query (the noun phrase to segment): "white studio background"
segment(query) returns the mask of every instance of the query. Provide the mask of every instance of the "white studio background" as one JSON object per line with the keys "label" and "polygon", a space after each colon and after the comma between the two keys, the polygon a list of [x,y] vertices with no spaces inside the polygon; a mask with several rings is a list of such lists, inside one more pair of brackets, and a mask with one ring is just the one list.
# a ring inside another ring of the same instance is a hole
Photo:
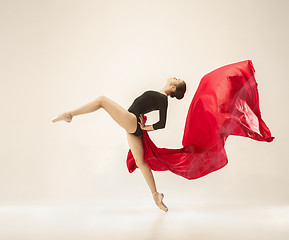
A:
{"label": "white studio background", "polygon": [[[169,99],[168,115],[166,129],[148,133],[158,147],[180,148],[187,111],[201,78],[208,72],[227,64],[250,59],[256,71],[262,117],[275,138],[272,143],[260,142],[244,137],[231,136],[227,139],[226,146],[229,163],[224,168],[196,180],[188,180],[169,172],[154,172],[158,190],[165,193],[167,206],[172,209],[188,208],[203,204],[236,202],[250,204],[288,205],[289,197],[288,187],[289,182],[288,173],[289,164],[287,151],[288,145],[288,83],[289,65],[288,30],[288,1],[259,1],[255,0],[221,1],[150,0],[60,1],[6,1],[0,0],[0,56],[1,102],[0,205],[6,206],[90,204],[102,209],[152,208],[156,211],[149,189],[139,170],[129,174],[126,165],[128,146],[125,131],[102,109],[96,112],[75,117],[71,123],[62,122],[52,123],[51,119],[57,115],[83,105],[103,94],[127,109],[136,97],[149,89],[161,90],[168,77],[179,77],[187,82],[187,91],[183,100]],[[148,113],[148,124],[158,121],[158,112]]]}

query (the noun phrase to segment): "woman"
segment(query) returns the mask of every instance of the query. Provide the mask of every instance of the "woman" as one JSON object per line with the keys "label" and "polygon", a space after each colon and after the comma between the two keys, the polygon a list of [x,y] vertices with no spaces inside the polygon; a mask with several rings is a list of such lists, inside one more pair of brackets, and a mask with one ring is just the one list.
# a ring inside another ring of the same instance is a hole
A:
{"label": "woman", "polygon": [[[127,134],[128,143],[136,163],[136,164],[141,171],[151,191],[154,200],[157,206],[162,210],[166,212],[169,210],[163,202],[164,194],[157,192],[155,181],[151,169],[144,160],[143,154],[144,156],[142,141],[142,130],[151,131],[163,128],[165,127],[168,101],[168,96],[177,98],[178,99],[182,99],[186,91],[186,85],[185,81],[175,78],[168,79],[164,87],[159,91],[150,90],[145,92],[140,96],[136,98],[128,110],[125,109],[115,102],[105,96],[101,96],[89,103],[74,110],[62,114],[53,119],[52,122],[64,120],[67,122],[71,122],[73,117],[79,115],[92,112],[102,108],[122,127],[126,130]],[[144,125],[143,114],[158,109],[159,111],[159,121],[151,125]]]}

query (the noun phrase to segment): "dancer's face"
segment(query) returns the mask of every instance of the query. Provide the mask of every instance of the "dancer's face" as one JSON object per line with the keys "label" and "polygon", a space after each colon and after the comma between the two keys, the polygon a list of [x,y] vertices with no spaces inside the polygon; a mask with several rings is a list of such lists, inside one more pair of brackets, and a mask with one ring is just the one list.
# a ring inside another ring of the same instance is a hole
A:
{"label": "dancer's face", "polygon": [[177,79],[175,76],[174,78],[168,78],[167,82],[168,86],[173,86],[175,87],[180,83],[184,81],[180,79]]}
{"label": "dancer's face", "polygon": [[168,81],[166,81],[170,84],[172,84],[176,85],[181,82],[183,81],[179,79],[178,79],[175,77],[171,78],[168,78]]}

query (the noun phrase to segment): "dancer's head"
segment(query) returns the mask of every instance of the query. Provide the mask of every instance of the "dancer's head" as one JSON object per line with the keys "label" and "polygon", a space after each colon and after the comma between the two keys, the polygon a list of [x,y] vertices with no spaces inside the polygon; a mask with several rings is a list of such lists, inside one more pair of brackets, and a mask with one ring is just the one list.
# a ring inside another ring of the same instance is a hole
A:
{"label": "dancer's head", "polygon": [[174,77],[175,78],[168,78],[165,89],[168,89],[169,95],[171,98],[175,97],[180,100],[181,99],[183,98],[186,91],[186,84],[184,80],[178,79]]}

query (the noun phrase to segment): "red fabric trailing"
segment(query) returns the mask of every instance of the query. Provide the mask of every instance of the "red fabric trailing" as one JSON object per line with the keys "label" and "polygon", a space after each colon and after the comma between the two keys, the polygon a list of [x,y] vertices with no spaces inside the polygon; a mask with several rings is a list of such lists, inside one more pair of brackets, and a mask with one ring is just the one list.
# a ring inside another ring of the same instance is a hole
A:
{"label": "red fabric trailing", "polygon": [[[155,171],[164,171],[168,170],[178,175],[190,180],[199,178],[219,169],[225,166],[228,162],[227,156],[224,147],[226,139],[230,135],[236,135],[250,138],[259,141],[271,142],[275,137],[271,137],[271,132],[262,119],[259,104],[259,99],[257,85],[254,75],[255,71],[251,60],[246,60],[220,67],[203,76],[190,105],[187,115],[184,130],[182,142],[183,147],[178,149],[159,148],[153,143],[148,134],[147,131],[143,130],[143,137],[144,159],[151,169]],[[134,158],[130,149],[127,155],[127,168],[131,174],[137,167]],[[145,123],[148,118],[143,114]]]}

